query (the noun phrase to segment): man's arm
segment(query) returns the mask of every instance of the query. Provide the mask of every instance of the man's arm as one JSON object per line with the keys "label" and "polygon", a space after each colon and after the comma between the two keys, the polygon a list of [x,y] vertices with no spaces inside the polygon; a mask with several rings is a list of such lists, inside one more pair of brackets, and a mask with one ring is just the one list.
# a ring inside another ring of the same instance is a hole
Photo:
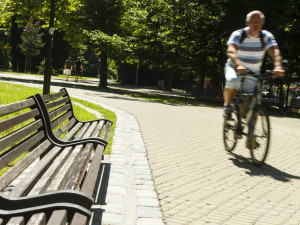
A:
{"label": "man's arm", "polygon": [[282,67],[282,56],[281,56],[279,48],[276,46],[271,46],[267,51],[271,58],[272,58],[274,66],[273,72],[274,72],[276,76],[284,76],[284,72],[285,72],[283,68]]}
{"label": "man's arm", "polygon": [[246,73],[246,69],[242,64],[238,57],[237,56],[237,51],[238,49],[236,45],[234,44],[230,44],[227,49],[227,55],[231,60],[232,63],[235,67],[237,73],[240,74],[244,74]]}

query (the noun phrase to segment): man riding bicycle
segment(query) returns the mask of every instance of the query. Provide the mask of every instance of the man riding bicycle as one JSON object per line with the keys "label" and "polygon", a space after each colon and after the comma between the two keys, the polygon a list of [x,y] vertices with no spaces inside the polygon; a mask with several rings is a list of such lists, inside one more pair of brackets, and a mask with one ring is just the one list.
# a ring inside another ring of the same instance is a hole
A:
{"label": "man riding bicycle", "polygon": [[[224,99],[224,115],[225,119],[231,118],[231,105],[238,89],[240,88],[241,83],[241,79],[238,75],[246,74],[247,70],[255,71],[259,75],[266,50],[273,61],[274,66],[273,73],[277,76],[284,76],[284,70],[282,67],[282,59],[279,48],[273,35],[269,32],[265,30],[262,30],[265,18],[263,13],[256,10],[247,14],[246,21],[247,27],[240,30],[237,30],[232,33],[227,43],[228,46],[227,50],[228,60],[225,66],[225,73],[226,83],[223,95]],[[256,82],[246,78],[244,85],[244,92],[252,93],[255,87]]]}

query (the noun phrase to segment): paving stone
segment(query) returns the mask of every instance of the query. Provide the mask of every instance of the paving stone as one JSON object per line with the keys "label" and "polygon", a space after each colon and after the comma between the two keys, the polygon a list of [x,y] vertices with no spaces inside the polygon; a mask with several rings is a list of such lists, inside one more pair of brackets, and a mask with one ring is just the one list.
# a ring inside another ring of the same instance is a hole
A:
{"label": "paving stone", "polygon": [[157,199],[153,198],[137,198],[138,202],[138,205],[141,206],[156,207],[160,206],[159,205],[159,203]]}
{"label": "paving stone", "polygon": [[138,218],[137,223],[137,225],[165,225],[163,224],[161,219],[145,218]]}
{"label": "paving stone", "polygon": [[117,186],[109,186],[108,189],[107,193],[111,194],[115,194],[126,195],[127,193],[127,192],[126,188]]}
{"label": "paving stone", "polygon": [[102,216],[101,225],[123,225],[123,216],[118,214],[110,213],[106,213],[104,212]]}
{"label": "paving stone", "polygon": [[162,218],[162,215],[159,209],[160,208],[154,207],[150,207],[138,206],[137,209],[138,218],[155,218],[157,219]]}

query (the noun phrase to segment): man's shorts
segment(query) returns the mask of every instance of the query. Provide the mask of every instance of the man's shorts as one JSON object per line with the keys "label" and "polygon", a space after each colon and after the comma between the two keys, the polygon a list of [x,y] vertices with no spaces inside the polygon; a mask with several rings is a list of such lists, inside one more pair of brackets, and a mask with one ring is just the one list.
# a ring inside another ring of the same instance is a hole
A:
{"label": "man's shorts", "polygon": [[65,69],[65,74],[67,75],[71,75],[71,69]]}
{"label": "man's shorts", "polygon": [[[241,86],[241,77],[237,75],[235,70],[228,62],[225,66],[225,76],[226,82],[225,86],[226,88],[240,90]],[[253,93],[255,89],[257,79],[252,77],[250,77],[245,79],[243,87],[243,91],[247,93]]]}

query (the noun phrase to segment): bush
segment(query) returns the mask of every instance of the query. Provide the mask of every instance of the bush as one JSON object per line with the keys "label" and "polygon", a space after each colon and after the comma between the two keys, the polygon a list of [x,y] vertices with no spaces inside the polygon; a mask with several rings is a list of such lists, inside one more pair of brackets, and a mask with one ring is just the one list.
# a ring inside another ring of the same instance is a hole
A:
{"label": "bush", "polygon": [[[44,74],[45,72],[45,60],[43,60],[40,64],[40,66],[36,66],[36,67],[38,71],[37,73],[40,74]],[[61,73],[62,75],[63,73],[63,72],[62,70],[59,74],[59,71],[56,71],[56,70],[52,68],[52,75],[57,76]]]}

